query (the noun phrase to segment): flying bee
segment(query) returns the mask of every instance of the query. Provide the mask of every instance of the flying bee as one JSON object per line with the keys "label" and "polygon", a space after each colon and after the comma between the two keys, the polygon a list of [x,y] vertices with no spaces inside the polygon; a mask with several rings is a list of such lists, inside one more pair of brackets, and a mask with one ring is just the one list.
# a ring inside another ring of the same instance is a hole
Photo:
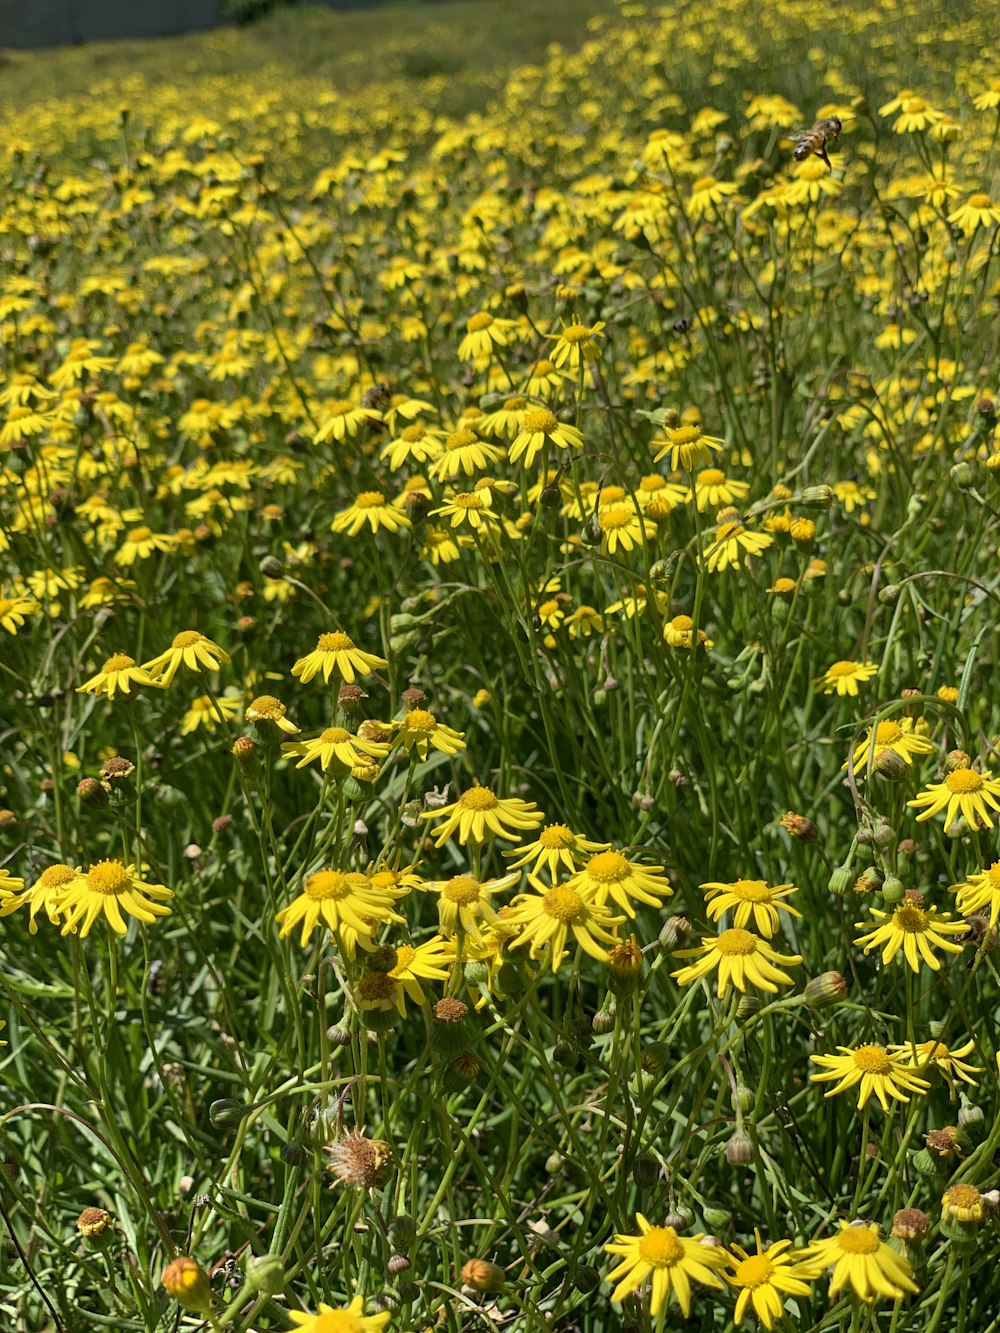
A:
{"label": "flying bee", "polygon": [[828,154],[828,147],[836,142],[842,129],[842,123],[839,117],[832,116],[820,120],[810,129],[797,136],[794,154],[795,161],[803,161],[812,155],[820,157],[831,171],[832,169]]}

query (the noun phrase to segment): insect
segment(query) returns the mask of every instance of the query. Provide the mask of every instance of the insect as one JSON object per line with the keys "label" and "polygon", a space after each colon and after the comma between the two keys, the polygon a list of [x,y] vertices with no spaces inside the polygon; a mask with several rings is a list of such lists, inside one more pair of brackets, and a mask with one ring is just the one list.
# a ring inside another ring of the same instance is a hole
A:
{"label": "insect", "polygon": [[803,161],[812,155],[820,157],[828,167],[832,169],[828,154],[828,146],[836,143],[842,128],[840,117],[832,116],[820,120],[810,129],[802,133],[797,137],[794,155],[796,161]]}

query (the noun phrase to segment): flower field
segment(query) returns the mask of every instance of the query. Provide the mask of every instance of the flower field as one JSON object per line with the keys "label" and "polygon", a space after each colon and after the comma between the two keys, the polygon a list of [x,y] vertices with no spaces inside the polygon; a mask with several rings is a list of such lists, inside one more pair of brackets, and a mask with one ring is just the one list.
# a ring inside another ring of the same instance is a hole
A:
{"label": "flower field", "polygon": [[10,59],[1,93],[0,666],[3,678],[0,874],[0,1325],[20,1333],[551,1331],[760,1328],[816,1333],[990,1333],[1000,1328],[1000,972],[1000,635],[1000,92],[986,0],[808,6],[791,0],[538,7],[451,1],[345,17],[306,12],[177,43]]}

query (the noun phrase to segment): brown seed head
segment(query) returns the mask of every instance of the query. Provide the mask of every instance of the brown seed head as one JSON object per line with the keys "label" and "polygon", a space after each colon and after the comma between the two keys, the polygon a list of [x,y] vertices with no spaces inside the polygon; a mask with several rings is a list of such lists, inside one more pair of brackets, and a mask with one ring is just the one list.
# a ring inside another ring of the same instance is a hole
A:
{"label": "brown seed head", "polygon": [[109,1212],[101,1208],[92,1206],[84,1209],[78,1217],[76,1224],[78,1231],[86,1238],[99,1236],[113,1226],[114,1220]]}
{"label": "brown seed head", "polygon": [[905,1208],[895,1213],[892,1229],[892,1234],[895,1238],[908,1242],[924,1240],[930,1231],[930,1220],[926,1213],[917,1208]]}
{"label": "brown seed head", "polygon": [[385,1183],[392,1160],[392,1150],[384,1141],[366,1139],[363,1131],[351,1130],[326,1148],[329,1159],[328,1167],[341,1183],[361,1190],[377,1187]]}

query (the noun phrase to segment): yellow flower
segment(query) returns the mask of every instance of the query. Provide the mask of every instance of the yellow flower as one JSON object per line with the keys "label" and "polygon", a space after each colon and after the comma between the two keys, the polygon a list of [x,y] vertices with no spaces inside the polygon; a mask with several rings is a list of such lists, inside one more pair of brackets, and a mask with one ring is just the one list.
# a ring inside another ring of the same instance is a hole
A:
{"label": "yellow flower", "polygon": [[971,1076],[983,1072],[983,1067],[971,1066],[963,1059],[975,1049],[975,1042],[971,1039],[961,1047],[951,1051],[943,1041],[932,1039],[921,1043],[909,1043],[891,1046],[890,1051],[905,1057],[910,1066],[916,1070],[938,1069],[952,1087],[954,1078],[976,1087],[978,1081]]}
{"label": "yellow flower", "polygon": [[556,340],[551,360],[556,368],[567,367],[576,371],[584,363],[594,362],[602,354],[596,339],[603,336],[605,321],[600,321],[590,327],[576,321],[563,328],[559,334],[545,335],[551,340]]}
{"label": "yellow flower", "polygon": [[620,851],[608,847],[597,852],[568,880],[568,886],[587,896],[592,896],[595,903],[602,906],[610,899],[632,919],[635,915],[631,900],[659,908],[662,898],[671,895],[673,891],[663,874],[663,866],[646,867],[631,861]]}
{"label": "yellow flower", "polygon": [[56,910],[64,919],[61,934],[79,932],[81,939],[88,935],[95,921],[103,914],[112,930],[119,934],[125,934],[128,928],[122,912],[150,925],[159,917],[169,915],[171,910],[162,904],[174,896],[171,890],[162,885],[147,883],[140,878],[134,865],[126,865],[117,860],[104,860],[93,864],[85,874],[77,875],[62,885]]}
{"label": "yellow flower", "polygon": [[812,1242],[799,1253],[799,1271],[804,1276],[818,1276],[824,1269],[833,1268],[829,1295],[834,1296],[848,1284],[863,1301],[870,1302],[881,1296],[899,1300],[907,1293],[916,1293],[919,1289],[913,1281],[909,1261],[880,1238],[877,1225],[859,1220],[851,1223],[841,1222],[839,1231],[835,1236]]}
{"label": "yellow flower", "polygon": [[690,649],[694,646],[710,649],[714,646],[714,641],[710,640],[704,630],[699,629],[695,635],[693,619],[689,615],[683,614],[678,614],[664,624],[663,633],[663,640],[670,647],[677,648]]}
{"label": "yellow flower", "polygon": [[843,767],[848,768],[848,762],[852,762],[854,774],[858,774],[867,768],[870,754],[873,766],[883,752],[891,751],[900,756],[908,766],[912,763],[913,756],[931,753],[935,746],[924,737],[912,734],[913,722],[911,718],[905,717],[899,721],[888,720],[880,723],[874,729],[874,746],[872,745],[873,729],[869,728],[864,738],[854,749],[851,761],[846,762]]}
{"label": "yellow flower", "polygon": [[721,882],[705,882],[699,887],[706,892],[707,914],[711,920],[718,922],[726,910],[734,910],[733,924],[739,928],[745,928],[751,921],[761,936],[770,939],[779,927],[779,909],[797,917],[801,915],[796,909],[782,900],[798,890],[790,883],[769,887],[764,880],[739,879],[731,883]]}
{"label": "yellow flower", "polygon": [[565,824],[549,824],[541,829],[535,841],[504,853],[505,857],[517,857],[511,863],[511,869],[518,869],[530,865],[529,876],[537,876],[543,868],[553,883],[560,868],[575,872],[586,854],[608,850],[608,844],[593,842],[574,832]]}
{"label": "yellow flower", "polygon": [[292,675],[307,683],[322,671],[324,682],[329,682],[331,675],[335,672],[348,684],[354,683],[358,675],[365,675],[388,666],[387,660],[357,647],[349,636],[339,631],[320,635],[315,651],[296,661],[291,670]]}
{"label": "yellow flower", "polygon": [[710,468],[701,471],[696,475],[694,489],[686,493],[688,499],[693,497],[700,513],[710,508],[714,510],[732,503],[736,500],[745,498],[749,492],[749,483],[727,478],[720,469]]}
{"label": "yellow flower", "polygon": [[175,538],[167,534],[156,534],[148,526],[139,526],[129,531],[123,544],[114,557],[115,564],[124,567],[131,566],[137,560],[145,560],[156,552],[171,552],[176,544]]}
{"label": "yellow flower", "polygon": [[315,738],[282,743],[281,749],[289,758],[298,757],[297,769],[301,769],[318,759],[324,774],[333,766],[336,774],[367,764],[366,757],[380,759],[389,754],[390,744],[377,742],[352,733],[341,727],[335,726],[326,729]]}
{"label": "yellow flower", "polygon": [[869,662],[860,663],[849,660],[842,660],[834,663],[814,682],[814,690],[828,694],[836,692],[839,696],[857,697],[858,692],[858,683],[864,683],[878,673],[878,666]]}
{"label": "yellow flower", "polygon": [[455,936],[461,929],[477,944],[481,944],[480,921],[493,926],[498,918],[489,900],[497,893],[510,888],[519,878],[517,872],[483,883],[470,874],[462,874],[443,880],[425,882],[421,887],[438,895],[438,915],[441,930],[448,936]]}
{"label": "yellow flower", "polygon": [[319,428],[313,438],[315,444],[323,443],[331,439],[341,442],[357,436],[362,426],[382,420],[382,413],[372,408],[358,407],[346,399],[326,403],[321,411]]}
{"label": "yellow flower", "polygon": [[584,443],[582,433],[574,427],[560,423],[552,412],[545,408],[532,410],[524,414],[519,432],[508,450],[508,459],[511,465],[523,460],[524,466],[530,468],[538,455],[549,442],[558,449],[581,449]]}
{"label": "yellow flower", "polygon": [[973,194],[961,205],[948,215],[948,222],[961,228],[966,232],[974,232],[980,225],[985,226],[1000,223],[1000,204],[994,203],[988,194],[980,192]]}
{"label": "yellow flower", "polygon": [[[21,906],[29,905],[29,932],[34,935],[38,929],[36,918],[39,911],[44,908],[50,924],[57,924],[62,903],[67,887],[81,876],[81,870],[62,863],[56,863],[45,868],[31,887],[24,889],[23,882],[4,875],[0,882],[0,896],[5,897],[0,909],[0,917],[8,915]],[[7,892],[16,887],[22,890],[14,898],[7,898]]]}
{"label": "yellow flower", "polygon": [[169,686],[181,665],[196,673],[203,669],[213,672],[218,671],[222,665],[229,664],[231,659],[224,650],[199,632],[191,630],[182,632],[175,636],[170,647],[158,656],[143,664],[143,669],[160,685]]}
{"label": "yellow flower", "polygon": [[436,480],[450,480],[462,473],[470,477],[477,471],[483,471],[503,458],[503,449],[480,439],[473,430],[463,426],[450,433],[445,440],[442,452],[428,469],[430,477]]}
{"label": "yellow flower", "polygon": [[713,176],[705,176],[694,181],[687,205],[687,209],[692,219],[697,220],[710,211],[713,207],[723,203],[726,198],[737,193],[738,187],[734,183],[717,181]]}
{"label": "yellow flower", "polygon": [[968,917],[975,914],[985,908],[989,908],[989,922],[991,928],[995,926],[1000,915],[1000,861],[996,861],[989,868],[969,875],[965,881],[950,886],[950,891],[957,893],[956,906],[961,915]]}
{"label": "yellow flower", "polygon": [[567,885],[546,889],[539,885],[537,891],[517,896],[503,918],[503,927],[518,932],[509,941],[509,948],[516,948],[528,944],[531,958],[536,959],[549,947],[552,972],[556,971],[567,953],[566,945],[571,931],[578,946],[600,962],[607,962],[607,951],[598,944],[599,939],[610,945],[617,941],[612,929],[624,921],[625,917],[612,917],[608,909],[595,903],[593,893],[571,888]]}
{"label": "yellow flower", "polygon": [[[912,971],[919,972],[921,960],[934,971],[940,970],[940,962],[932,950],[936,948],[954,954],[961,953],[961,945],[952,942],[946,937],[968,933],[969,927],[965,922],[952,922],[947,914],[938,916],[936,907],[924,908],[921,894],[910,891],[891,915],[876,908],[870,908],[872,916],[883,923],[869,933],[858,936],[856,942],[863,946],[866,954],[877,948],[883,947],[882,960],[884,964],[890,963],[900,950]],[[867,923],[855,923],[856,928],[865,930]]]}
{"label": "yellow flower", "polygon": [[346,532],[351,537],[356,536],[367,523],[373,535],[383,529],[392,533],[411,527],[411,521],[402,510],[386,500],[381,491],[366,491],[357,495],[351,505],[336,514],[331,524],[331,531],[335,533]]}
{"label": "yellow flower", "polygon": [[628,552],[655,536],[655,525],[629,503],[603,505],[598,509],[597,522],[600,530],[602,550],[614,555],[618,549]]}
{"label": "yellow flower", "polygon": [[275,915],[283,939],[301,923],[300,945],[304,948],[317,925],[323,924],[337,938],[347,958],[354,958],[357,943],[366,948],[371,937],[381,925],[390,920],[400,922],[404,919],[393,911],[393,903],[407,891],[384,887],[376,888],[367,875],[323,868],[306,877],[302,893]]}
{"label": "yellow flower", "polygon": [[731,983],[738,991],[745,991],[750,984],[767,992],[777,992],[777,983],[792,984],[793,979],[777,965],[796,966],[802,962],[801,955],[784,955],[777,952],[764,940],[741,928],[732,928],[721,932],[715,937],[702,937],[701,946],[675,952],[676,958],[696,957],[700,960],[672,973],[673,977],[681,987],[704,977],[718,969],[717,995],[723,997]]}
{"label": "yellow flower", "polygon": [[41,614],[42,606],[36,599],[18,593],[10,595],[0,595],[0,626],[9,634],[16,635],[19,628],[25,624],[26,617]]}
{"label": "yellow flower", "polygon": [[1000,781],[993,779],[989,770],[981,774],[970,768],[954,770],[946,775],[942,782],[929,784],[925,790],[907,803],[909,807],[922,809],[916,818],[920,822],[930,819],[944,810],[946,829],[959,813],[974,830],[979,820],[985,827],[992,828],[993,824],[987,806],[994,810],[1000,810]]}
{"label": "yellow flower", "polygon": [[748,531],[733,509],[723,509],[716,515],[717,525],[701,552],[701,559],[710,572],[722,571],[728,568],[735,568],[744,563],[745,555],[759,555],[773,543],[774,537],[768,533],[755,533]]}
{"label": "yellow flower", "polygon": [[158,684],[143,667],[138,666],[133,658],[123,653],[117,653],[105,661],[100,671],[77,689],[77,693],[105,694],[112,701],[118,691],[130,696],[133,686],[154,686]]}
{"label": "yellow flower", "polygon": [[401,744],[405,753],[409,754],[414,748],[421,760],[426,760],[430,747],[449,756],[465,749],[464,735],[439,722],[433,713],[423,709],[411,709],[400,719],[393,721],[390,725],[395,734],[395,743]]}
{"label": "yellow flower", "polygon": [[463,361],[472,361],[489,356],[494,347],[505,347],[510,344],[516,325],[514,321],[498,318],[485,311],[480,311],[470,317],[466,326],[467,331],[458,348],[458,358]]}
{"label": "yellow flower", "polygon": [[809,1058],[824,1071],[810,1075],[812,1081],[839,1081],[824,1096],[830,1097],[860,1084],[858,1108],[862,1109],[872,1094],[876,1096],[885,1112],[889,1110],[889,1097],[905,1103],[909,1101],[908,1092],[922,1094],[928,1092],[929,1084],[914,1073],[901,1054],[876,1044],[864,1044],[857,1048],[838,1046],[839,1055],[813,1055]]}
{"label": "yellow flower", "polygon": [[691,1313],[691,1281],[715,1288],[723,1287],[716,1272],[729,1264],[729,1257],[721,1247],[703,1244],[704,1232],[688,1238],[679,1236],[673,1227],[655,1227],[641,1214],[636,1213],[639,1236],[617,1234],[604,1248],[607,1253],[621,1257],[621,1262],[607,1275],[606,1280],[617,1284],[611,1296],[612,1303],[619,1303],[649,1279],[651,1283],[650,1313],[655,1317],[663,1309],[671,1295],[675,1295],[685,1318]]}
{"label": "yellow flower", "polygon": [[709,461],[713,452],[719,452],[725,442],[720,438],[703,434],[699,426],[692,424],[683,424],[675,428],[664,428],[665,442],[654,438],[650,446],[658,450],[653,459],[654,464],[669,456],[669,467],[675,471],[681,468],[689,471]]}
{"label": "yellow flower", "polygon": [[323,1302],[319,1303],[318,1313],[310,1314],[298,1311],[289,1311],[288,1316],[291,1320],[297,1333],[381,1333],[391,1319],[391,1312],[384,1312],[369,1316],[364,1316],[364,1299],[359,1296],[352,1299],[347,1307],[335,1308]]}
{"label": "yellow flower", "polygon": [[226,722],[239,720],[242,709],[242,701],[237,693],[227,693],[220,696],[203,695],[195,698],[181,720],[180,735],[188,735],[203,727],[206,731],[213,732],[220,726],[220,713]]}
{"label": "yellow flower", "polygon": [[499,798],[490,788],[476,785],[464,792],[453,804],[423,813],[423,820],[444,820],[433,832],[436,839],[435,846],[440,847],[456,832],[460,843],[464,845],[470,840],[481,843],[490,837],[499,837],[516,842],[522,831],[533,829],[544,820],[544,816],[533,803],[528,803],[518,798]]}
{"label": "yellow flower", "polygon": [[269,739],[276,739],[279,732],[289,735],[296,735],[301,730],[286,717],[286,706],[274,696],[262,695],[253,699],[246,709],[245,719],[248,723],[253,724]]}
{"label": "yellow flower", "polygon": [[490,535],[495,537],[500,521],[499,516],[492,509],[493,501],[490,489],[477,489],[470,492],[458,492],[448,495],[441,506],[430,511],[430,517],[442,515],[449,519],[451,530],[465,524],[475,531],[489,529]]}
{"label": "yellow flower", "polygon": [[775,1322],[784,1316],[784,1295],[807,1296],[811,1293],[807,1282],[802,1280],[799,1263],[800,1253],[795,1251],[790,1253],[792,1241],[780,1240],[763,1249],[759,1230],[755,1229],[756,1251],[753,1255],[738,1245],[733,1245],[734,1254],[730,1259],[735,1271],[732,1275],[723,1274],[726,1283],[738,1293],[733,1323],[741,1323],[751,1305],[754,1313],[767,1330],[771,1330]]}

